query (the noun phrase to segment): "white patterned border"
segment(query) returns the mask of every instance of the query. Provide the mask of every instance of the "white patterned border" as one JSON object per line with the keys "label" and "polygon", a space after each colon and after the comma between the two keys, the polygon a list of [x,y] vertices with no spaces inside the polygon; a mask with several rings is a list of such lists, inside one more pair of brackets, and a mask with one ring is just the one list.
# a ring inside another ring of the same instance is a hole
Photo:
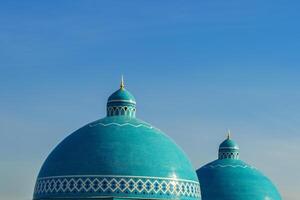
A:
{"label": "white patterned border", "polygon": [[39,178],[37,181],[34,192],[34,197],[41,197],[49,195],[56,195],[78,193],[82,194],[86,194],[95,196],[101,196],[101,194],[119,194],[148,195],[148,196],[157,195],[174,196],[179,197],[181,196],[195,198],[200,198],[200,190],[199,183],[195,181],[176,179],[156,177],[116,176],[115,177],[111,176],[103,177],[105,176],[60,176],[58,177],[47,177]]}
{"label": "white patterned border", "polygon": [[122,115],[124,116],[135,117],[136,109],[134,106],[107,106],[107,116],[122,116]]}
{"label": "white patterned border", "polygon": [[227,164],[225,165],[218,164],[214,165],[209,165],[205,167],[208,168],[219,168],[217,167],[224,168],[228,167],[235,168],[248,168],[255,169],[255,167],[248,165],[233,165]]}

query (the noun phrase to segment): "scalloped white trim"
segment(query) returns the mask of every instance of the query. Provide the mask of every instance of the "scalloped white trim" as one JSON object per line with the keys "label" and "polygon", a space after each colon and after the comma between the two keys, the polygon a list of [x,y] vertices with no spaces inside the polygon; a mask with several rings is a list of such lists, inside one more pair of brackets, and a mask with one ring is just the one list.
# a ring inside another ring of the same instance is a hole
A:
{"label": "scalloped white trim", "polygon": [[143,124],[139,124],[135,125],[130,123],[125,123],[121,124],[114,122],[109,123],[105,124],[106,123],[97,122],[99,123],[91,124],[88,126],[93,127],[99,125],[106,127],[106,126],[110,126],[114,125],[122,127],[123,126],[131,126],[135,128],[144,127],[151,129],[155,128],[154,127],[149,125]]}
{"label": "scalloped white trim", "polygon": [[207,167],[214,168],[220,167],[222,168],[229,167],[236,168],[240,167],[238,168],[248,168],[255,169],[255,167],[248,165],[229,165],[231,164],[225,165],[218,164],[216,165],[210,165],[205,167],[209,168]]}

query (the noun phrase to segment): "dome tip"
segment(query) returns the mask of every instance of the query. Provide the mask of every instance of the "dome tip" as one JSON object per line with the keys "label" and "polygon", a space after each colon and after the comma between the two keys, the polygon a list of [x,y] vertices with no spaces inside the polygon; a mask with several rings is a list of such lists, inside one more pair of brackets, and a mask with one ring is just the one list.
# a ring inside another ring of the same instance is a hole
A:
{"label": "dome tip", "polygon": [[228,140],[231,139],[231,133],[230,129],[227,129],[227,138]]}
{"label": "dome tip", "polygon": [[120,89],[124,89],[125,87],[123,75],[121,75],[121,78]]}

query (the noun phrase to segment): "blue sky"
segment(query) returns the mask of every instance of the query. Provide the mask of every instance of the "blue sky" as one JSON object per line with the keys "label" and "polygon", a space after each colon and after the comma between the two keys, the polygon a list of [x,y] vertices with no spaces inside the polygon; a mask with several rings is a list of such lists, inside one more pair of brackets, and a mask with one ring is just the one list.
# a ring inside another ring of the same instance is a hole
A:
{"label": "blue sky", "polygon": [[0,199],[13,200],[30,200],[36,176],[43,161],[56,144],[73,131],[89,122],[105,116],[105,104],[108,96],[118,88],[121,74],[125,76],[126,87],[135,95],[138,103],[137,116],[151,123],[167,133],[185,150],[196,168],[216,158],[218,144],[224,139],[227,128],[231,129],[233,136],[241,146],[241,158],[260,169],[273,180],[286,200],[297,200],[299,196],[299,168],[300,116],[300,59],[299,55],[300,45],[299,11],[300,4],[296,1],[177,1],[73,1],[0,1],[0,133],[1,137],[0,144]]}

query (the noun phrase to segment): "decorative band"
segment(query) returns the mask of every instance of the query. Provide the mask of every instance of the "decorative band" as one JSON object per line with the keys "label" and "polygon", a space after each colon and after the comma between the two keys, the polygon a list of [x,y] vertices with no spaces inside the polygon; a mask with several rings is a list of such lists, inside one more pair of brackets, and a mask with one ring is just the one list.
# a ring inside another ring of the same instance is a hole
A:
{"label": "decorative band", "polygon": [[220,147],[219,150],[226,149],[240,150],[239,149],[239,147]]}
{"label": "decorative band", "polygon": [[214,164],[210,165],[204,166],[204,168],[228,168],[226,167],[235,168],[246,168],[257,169],[254,167],[249,165],[243,164],[223,164],[225,165],[219,164]]}
{"label": "decorative band", "polygon": [[110,100],[106,103],[118,102],[122,102],[136,104],[136,102],[132,100],[116,99],[112,100]]}
{"label": "decorative band", "polygon": [[200,198],[200,190],[199,183],[195,181],[155,177],[122,176],[106,176],[108,177],[100,176],[60,176],[58,177],[48,177],[40,178],[37,180],[34,192],[34,198],[49,196],[62,196],[67,197],[69,194],[70,196],[77,194],[91,196],[103,196],[116,194],[119,195],[125,194],[123,195],[143,196],[145,195],[149,197],[154,196],[169,196],[169,198],[183,196],[181,197]]}

